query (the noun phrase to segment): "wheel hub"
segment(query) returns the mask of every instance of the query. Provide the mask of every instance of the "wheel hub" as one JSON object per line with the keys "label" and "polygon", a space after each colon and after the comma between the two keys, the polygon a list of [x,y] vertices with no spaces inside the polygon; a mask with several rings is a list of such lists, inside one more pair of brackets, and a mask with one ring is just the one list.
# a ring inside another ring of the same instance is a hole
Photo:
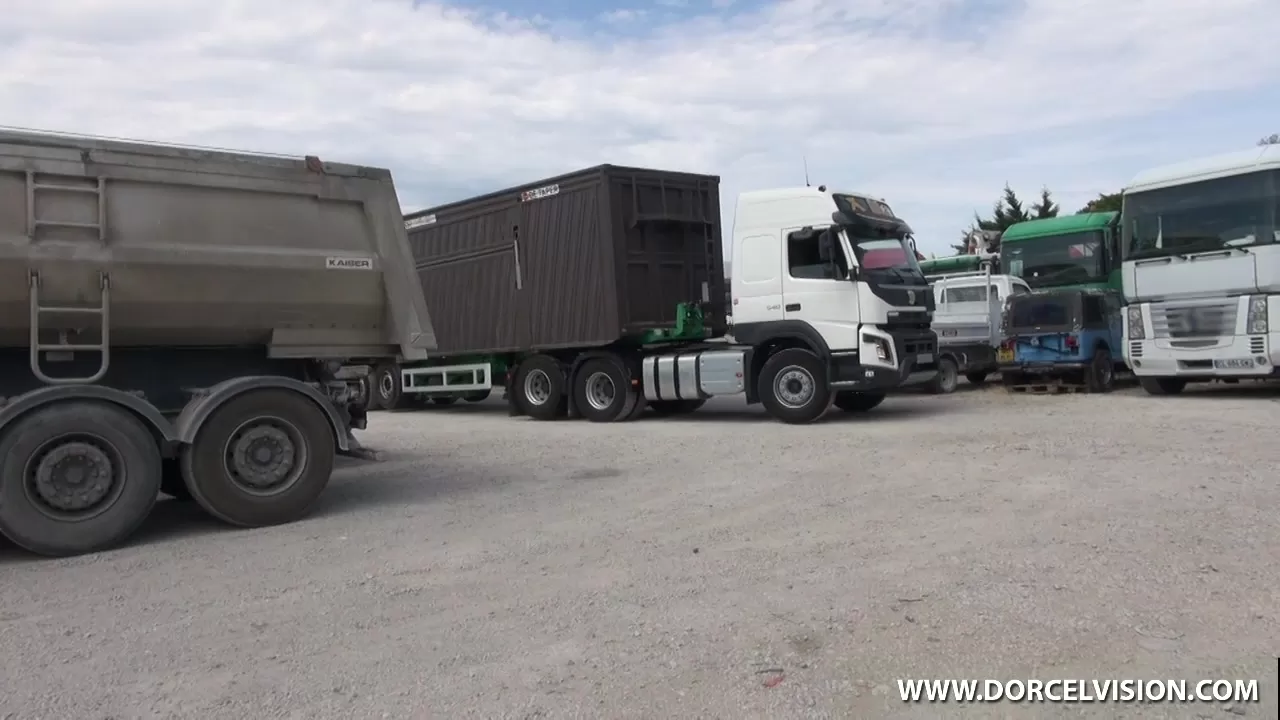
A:
{"label": "wheel hub", "polygon": [[532,405],[542,405],[548,403],[551,397],[551,379],[544,370],[534,369],[527,374],[524,384],[525,397]]}
{"label": "wheel hub", "polygon": [[281,429],[267,425],[256,425],[245,430],[236,436],[230,444],[227,463],[232,475],[250,488],[258,490],[269,489],[288,480],[296,464],[296,447],[288,433]]}
{"label": "wheel hub", "polygon": [[101,502],[111,491],[116,468],[109,455],[101,449],[90,443],[76,441],[58,445],[41,457],[34,470],[34,483],[37,494],[50,507],[56,510],[73,512],[86,510]]}
{"label": "wheel hub", "polygon": [[394,377],[389,372],[383,373],[379,380],[379,391],[383,399],[390,399],[394,391]]}
{"label": "wheel hub", "polygon": [[813,379],[808,372],[798,367],[787,367],[779,374],[775,383],[777,397],[783,404],[796,408],[805,406],[814,395],[815,388]]}
{"label": "wheel hub", "polygon": [[613,405],[616,398],[616,387],[611,377],[606,372],[596,372],[587,378],[586,387],[586,399],[593,409],[603,412]]}

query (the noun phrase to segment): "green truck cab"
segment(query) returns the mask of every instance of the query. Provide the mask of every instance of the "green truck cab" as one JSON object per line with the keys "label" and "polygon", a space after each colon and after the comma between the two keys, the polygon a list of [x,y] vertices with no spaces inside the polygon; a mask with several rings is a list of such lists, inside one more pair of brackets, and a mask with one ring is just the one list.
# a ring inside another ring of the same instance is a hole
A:
{"label": "green truck cab", "polygon": [[1119,212],[1081,213],[1081,214],[1025,221],[1009,227],[1001,237],[1000,266],[1003,273],[1022,278],[1033,290],[1047,288],[1068,288],[1121,290],[1119,239]]}

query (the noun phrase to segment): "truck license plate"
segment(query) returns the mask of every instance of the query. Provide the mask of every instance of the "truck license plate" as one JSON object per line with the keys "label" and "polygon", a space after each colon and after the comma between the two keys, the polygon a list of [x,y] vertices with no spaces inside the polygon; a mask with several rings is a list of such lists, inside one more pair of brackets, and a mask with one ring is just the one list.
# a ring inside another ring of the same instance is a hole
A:
{"label": "truck license plate", "polygon": [[933,353],[925,353],[917,355],[917,364],[928,364],[933,362],[934,358]]}
{"label": "truck license plate", "polygon": [[1244,358],[1242,359],[1234,359],[1214,360],[1214,367],[1220,369],[1250,369],[1254,367],[1254,360],[1251,358]]}
{"label": "truck license plate", "polygon": [[1000,349],[997,354],[997,359],[998,363],[1012,363],[1014,359],[1014,353],[1010,350]]}

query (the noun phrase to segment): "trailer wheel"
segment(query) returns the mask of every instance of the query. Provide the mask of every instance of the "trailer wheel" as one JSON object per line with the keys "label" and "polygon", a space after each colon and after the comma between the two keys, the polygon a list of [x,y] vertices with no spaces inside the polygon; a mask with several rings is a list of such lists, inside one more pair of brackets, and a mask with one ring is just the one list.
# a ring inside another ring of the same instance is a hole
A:
{"label": "trailer wheel", "polygon": [[887,396],[882,392],[865,392],[843,391],[836,394],[834,405],[845,412],[866,412],[880,405]]}
{"label": "trailer wheel", "polygon": [[464,401],[475,403],[483,402],[490,397],[492,390],[475,391],[467,393],[462,396]]}
{"label": "trailer wheel", "polygon": [[520,364],[515,380],[516,401],[523,414],[538,420],[553,420],[566,417],[567,413],[568,399],[565,390],[564,374],[558,362],[552,357],[545,355],[534,355]]}
{"label": "trailer wheel", "polygon": [[406,398],[403,393],[402,378],[399,366],[394,363],[384,363],[377,366],[373,375],[375,385],[373,395],[379,408],[389,410],[402,409],[407,406]]}
{"label": "trailer wheel", "polygon": [[579,413],[591,422],[610,422],[630,420],[638,403],[637,393],[621,363],[607,358],[594,358],[583,363],[576,373],[574,381],[574,401]]}
{"label": "trailer wheel", "polygon": [[1087,388],[1090,393],[1108,393],[1113,389],[1115,380],[1114,362],[1110,352],[1104,348],[1100,348],[1095,351],[1091,364],[1086,370],[1086,380]]}
{"label": "trailer wheel", "polygon": [[990,373],[987,371],[976,371],[974,372],[970,372],[965,374],[966,379],[973,385],[980,386],[985,383]]}
{"label": "trailer wheel", "polygon": [[1179,394],[1184,390],[1187,384],[1186,380],[1174,377],[1139,377],[1139,383],[1143,390],[1149,394],[1159,396]]}
{"label": "trailer wheel", "polygon": [[649,402],[649,407],[653,408],[656,414],[663,416],[677,415],[693,413],[702,407],[706,403],[706,399],[690,399],[686,400],[657,400]]}
{"label": "trailer wheel", "polygon": [[949,357],[943,357],[938,360],[938,369],[935,377],[928,386],[929,391],[936,394],[952,394],[958,387],[958,368],[955,360]]}
{"label": "trailer wheel", "polygon": [[43,407],[16,421],[0,438],[0,534],[28,551],[47,556],[67,556],[104,550],[123,542],[146,518],[159,497],[162,470],[160,450],[150,430],[128,411],[107,403],[73,401]]}
{"label": "trailer wheel", "polygon": [[828,383],[825,365],[816,355],[805,349],[792,348],[778,351],[766,361],[760,373],[758,392],[762,403],[771,416],[790,424],[801,424],[815,421],[829,409],[834,398]]}
{"label": "trailer wheel", "polygon": [[191,445],[182,450],[183,473],[192,496],[207,512],[225,522],[248,528],[288,523],[303,517],[328,483],[334,465],[335,443],[332,429],[321,410],[311,400],[288,390],[264,389],[250,391],[229,400],[210,415]]}

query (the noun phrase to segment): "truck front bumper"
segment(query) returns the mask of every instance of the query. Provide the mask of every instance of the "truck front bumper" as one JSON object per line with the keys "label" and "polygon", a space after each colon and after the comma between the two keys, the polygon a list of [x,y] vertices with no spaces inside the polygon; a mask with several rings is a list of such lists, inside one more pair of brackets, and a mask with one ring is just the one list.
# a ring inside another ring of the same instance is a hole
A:
{"label": "truck front bumper", "polygon": [[1135,339],[1126,341],[1124,361],[1138,377],[1265,377],[1275,375],[1280,364],[1280,333],[1270,333],[1265,335],[1235,335],[1216,338],[1211,346],[1196,348],[1175,347],[1170,339]]}
{"label": "truck front bumper", "polygon": [[859,351],[833,354],[832,388],[841,391],[883,391],[930,382],[936,377],[938,370],[938,348],[936,335],[932,331],[887,329],[874,326],[865,326],[860,333],[861,340]]}

